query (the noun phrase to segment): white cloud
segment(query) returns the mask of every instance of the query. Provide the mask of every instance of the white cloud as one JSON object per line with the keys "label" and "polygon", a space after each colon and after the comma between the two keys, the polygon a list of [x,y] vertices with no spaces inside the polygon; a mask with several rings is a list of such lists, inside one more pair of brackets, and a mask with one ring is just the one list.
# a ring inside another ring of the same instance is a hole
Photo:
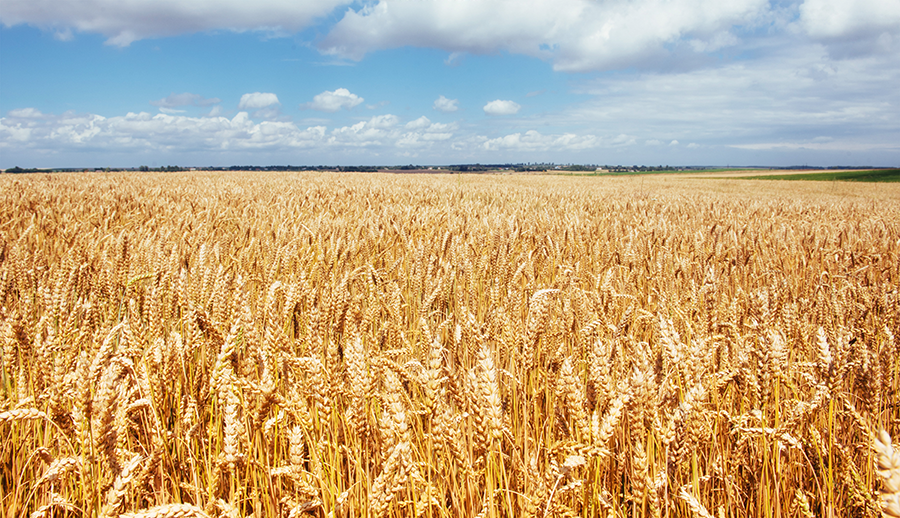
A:
{"label": "white cloud", "polygon": [[222,152],[320,152],[325,149],[332,156],[350,151],[387,152],[399,153],[411,149],[426,149],[450,144],[456,130],[456,124],[432,123],[424,116],[403,125],[394,114],[378,115],[354,124],[330,129],[320,123],[302,128],[290,121],[260,120],[243,110],[232,117],[210,116],[197,117],[142,112],[113,117],[67,112],[61,115],[45,114],[32,107],[9,111],[5,117],[0,117],[0,154],[7,160],[14,160],[13,154],[26,152],[31,156],[60,156],[71,153],[100,153],[104,156],[117,153],[161,155],[170,154],[198,154],[218,156]]}
{"label": "white cloud", "polygon": [[316,95],[311,103],[301,105],[301,108],[308,108],[321,111],[330,112],[336,112],[342,108],[350,109],[364,102],[364,98],[360,97],[344,88],[339,88],[334,91],[326,91]]}
{"label": "white cloud", "polygon": [[900,52],[900,2],[893,0],[886,1],[872,0],[805,0],[799,8],[800,15],[798,24],[804,32],[814,40],[825,44],[832,56],[841,59],[857,56],[876,54],[895,54]]}
{"label": "white cloud", "polygon": [[53,35],[56,40],[65,42],[72,41],[74,37],[73,31],[69,27],[64,28],[55,30]]}
{"label": "white cloud", "polygon": [[[664,73],[615,74],[574,84],[574,93],[591,96],[590,100],[568,107],[559,113],[541,116],[530,122],[564,128],[580,127],[601,134],[612,128],[639,138],[651,138],[670,144],[664,149],[672,154],[687,152],[689,143],[703,145],[702,151],[712,156],[726,156],[725,152],[713,155],[715,149],[733,145],[802,140],[822,135],[842,136],[852,134],[874,143],[900,141],[900,105],[896,101],[896,85],[900,80],[900,55],[881,56],[835,61],[820,44],[780,44],[778,54],[764,59],[742,60],[716,67]],[[883,154],[870,157],[871,162],[896,163],[897,158]],[[755,156],[746,158],[750,164],[762,159]],[[843,157],[831,157],[839,163],[847,163]]]}
{"label": "white cloud", "polygon": [[331,136],[328,140],[328,144],[333,146],[362,147],[384,146],[399,138],[400,132],[394,127],[399,123],[399,118],[391,114],[386,114],[373,117],[367,121],[361,121],[350,126],[346,126],[332,130]]}
{"label": "white cloud", "polygon": [[507,100],[495,100],[487,103],[483,108],[484,112],[488,115],[513,115],[519,112],[521,106],[513,101]]}
{"label": "white cloud", "polygon": [[220,103],[221,99],[215,98],[207,99],[200,95],[186,92],[179,94],[172,93],[165,98],[150,102],[150,104],[157,107],[170,109],[185,106],[196,106],[205,107]]}
{"label": "white cloud", "polygon": [[431,147],[436,143],[450,140],[454,135],[456,128],[456,124],[431,123],[427,117],[423,116],[406,124],[405,127],[409,131],[400,136],[396,143],[396,147],[407,148],[426,148]]}
{"label": "white cloud", "polygon": [[622,134],[612,137],[603,137],[591,134],[579,135],[572,133],[545,135],[532,129],[524,133],[515,133],[496,138],[486,140],[480,145],[484,150],[491,151],[536,152],[559,151],[582,151],[597,148],[617,148],[634,145],[636,141],[633,136]]}
{"label": "white cloud", "polygon": [[9,117],[16,118],[22,118],[27,119],[36,118],[40,118],[45,115],[35,108],[30,108],[15,109],[8,112]]}
{"label": "white cloud", "polygon": [[[900,144],[884,142],[874,142],[852,138],[843,138],[839,140],[831,140],[827,142],[818,142],[814,139],[810,140],[791,141],[781,142],[765,142],[749,144],[741,144],[730,146],[738,149],[757,150],[804,150],[845,152],[883,150],[900,151]],[[696,144],[692,144],[687,147],[700,147]]]}
{"label": "white cloud", "polygon": [[[219,104],[206,116],[137,113],[106,118],[90,114],[48,114],[31,107],[12,110],[0,119],[0,160],[6,165],[30,166],[23,157],[60,157],[67,152],[100,157],[128,152],[130,156],[171,156],[176,152],[209,158],[198,163],[217,163],[222,150],[247,150],[248,162],[269,162],[281,155],[285,163],[327,163],[331,162],[390,163],[404,151],[417,155],[425,163],[520,161],[517,152],[534,152],[534,160],[622,163],[735,163],[767,165],[814,164],[892,165],[900,162],[900,105],[896,101],[896,84],[900,83],[900,53],[837,60],[819,43],[800,40],[805,34],[798,32],[766,39],[778,51],[760,58],[743,59],[714,66],[662,72],[629,72],[575,76],[567,82],[578,102],[562,108],[510,117],[439,125],[424,117],[384,115],[335,125],[324,112],[305,112],[320,118],[292,122],[288,120],[265,120],[257,109],[225,117]],[[60,166],[111,161],[75,159],[54,163]],[[353,95],[344,90],[332,109],[340,110]],[[188,106],[172,96],[154,103]]]}
{"label": "white cloud", "polygon": [[176,151],[187,152],[233,150],[237,149],[308,148],[321,144],[325,137],[325,128],[321,126],[302,129],[290,122],[252,121],[247,113],[242,111],[230,119],[223,117],[191,117],[180,115],[134,113],[108,118],[97,115],[68,112],[61,115],[44,115],[37,117],[20,117],[21,113],[8,112],[7,117],[0,118],[0,149],[25,148],[49,155],[74,150],[102,150],[120,152],[169,152]]}
{"label": "white cloud", "polygon": [[433,109],[445,113],[449,113],[454,112],[458,110],[458,99],[449,99],[442,95],[440,95],[438,99],[433,103]]}
{"label": "white cloud", "polygon": [[415,120],[409,122],[404,126],[408,129],[422,129],[427,127],[431,125],[431,121],[425,116],[423,116]]}
{"label": "white cloud", "polygon": [[667,47],[683,39],[690,40],[698,53],[734,43],[734,39],[723,36],[732,26],[754,24],[768,9],[768,0],[645,0],[600,2],[592,0],[532,0],[525,9],[520,0],[473,0],[402,2],[379,1],[375,4],[367,3],[358,9],[350,8],[320,44],[322,52],[357,60],[374,50],[411,46],[443,49],[457,56],[461,53],[487,54],[502,50],[550,60],[556,70],[577,71],[599,70],[626,66],[666,54]]}
{"label": "white cloud", "polygon": [[127,46],[136,40],[221,29],[240,31],[259,30],[273,33],[298,31],[312,24],[316,19],[328,15],[338,6],[349,4],[347,0],[286,1],[280,0],[261,0],[250,2],[239,0],[192,0],[188,2],[173,0],[132,0],[125,2],[118,0],[4,0],[0,22],[7,26],[26,24],[54,29],[59,34],[65,35],[67,30],[72,28],[81,32],[99,33],[107,37],[107,45]]}
{"label": "white cloud", "polygon": [[175,109],[163,107],[160,107],[159,110],[162,113],[172,115],[174,114],[185,113],[186,110]]}
{"label": "white cloud", "polygon": [[815,38],[838,38],[850,35],[858,35],[864,33],[873,33],[877,35],[885,31],[896,33],[900,32],[900,2],[894,1],[870,0],[805,0],[800,6],[800,22],[805,31]]}
{"label": "white cloud", "polygon": [[397,116],[390,114],[385,114],[383,115],[375,116],[370,119],[367,123],[370,127],[382,129],[390,128],[395,126],[399,123],[399,119]]}
{"label": "white cloud", "polygon": [[625,134],[620,134],[610,140],[609,143],[612,146],[630,146],[636,144],[636,140],[635,137]]}
{"label": "white cloud", "polygon": [[485,141],[482,146],[485,150],[492,151],[504,150],[521,151],[542,151],[548,149],[553,143],[554,137],[550,136],[545,136],[534,130],[529,130],[525,134],[517,133],[507,135]]}
{"label": "white cloud", "polygon": [[253,93],[247,93],[242,95],[238,107],[239,110],[252,109],[260,109],[280,104],[276,94],[272,93],[267,93],[255,92]]}
{"label": "white cloud", "polygon": [[734,46],[740,43],[739,39],[731,33],[727,31],[722,31],[708,38],[702,39],[692,39],[688,41],[689,44],[694,51],[698,53],[703,53],[714,52],[723,48]]}

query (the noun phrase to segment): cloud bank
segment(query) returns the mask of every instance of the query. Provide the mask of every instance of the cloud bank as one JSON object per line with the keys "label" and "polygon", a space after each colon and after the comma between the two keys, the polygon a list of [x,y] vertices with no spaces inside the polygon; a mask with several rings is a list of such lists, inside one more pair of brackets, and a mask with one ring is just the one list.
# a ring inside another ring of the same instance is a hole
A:
{"label": "cloud bank", "polygon": [[438,48],[454,53],[462,52],[480,54],[504,51],[550,60],[556,70],[571,71],[604,70],[666,54],[666,46],[686,37],[699,43],[699,48],[718,48],[735,40],[727,35],[733,26],[751,23],[769,8],[767,0],[639,0],[631,2],[580,0],[532,0],[525,9],[519,0],[458,0],[450,2],[426,1],[392,2],[382,0],[355,10],[350,8],[319,45],[322,52],[357,60],[376,50],[408,46]]}
{"label": "cloud bank", "polygon": [[4,0],[0,20],[8,26],[24,23],[55,30],[65,37],[72,37],[67,31],[73,29],[82,32],[99,33],[107,38],[107,44],[125,47],[137,40],[224,29],[238,31],[253,30],[294,32],[309,26],[318,18],[329,15],[336,7],[350,3],[344,0],[262,0],[251,2],[240,0],[128,0]]}
{"label": "cloud bank", "polygon": [[800,14],[798,24],[811,39],[825,45],[831,55],[839,59],[876,54],[900,54],[900,1],[856,0],[806,0],[799,7]]}
{"label": "cloud bank", "polygon": [[[94,165],[104,162],[125,166],[161,160],[200,165],[238,159],[228,157],[245,157],[250,160],[277,161],[280,156],[285,163],[333,163],[336,156],[343,165],[352,161],[369,164],[405,162],[408,157],[421,157],[420,163],[497,162],[531,160],[568,160],[581,156],[589,162],[612,163],[635,163],[635,157],[668,159],[731,156],[737,151],[747,156],[806,157],[811,152],[845,159],[851,153],[861,161],[873,156],[900,157],[900,134],[896,131],[875,135],[867,134],[832,137],[816,136],[815,121],[802,121],[782,134],[758,133],[758,122],[750,121],[745,128],[724,128],[711,121],[712,128],[700,129],[705,120],[681,121],[688,129],[679,133],[684,139],[671,139],[673,128],[638,120],[613,131],[547,131],[534,129],[541,121],[526,122],[536,126],[520,131],[500,130],[499,134],[487,135],[475,127],[431,122],[426,116],[406,121],[393,114],[379,115],[350,124],[330,127],[324,124],[300,125],[290,121],[261,120],[242,110],[230,118],[218,116],[199,117],[141,112],[112,117],[86,113],[49,114],[32,108],[12,110],[0,119],[0,152],[6,167],[21,165],[29,167],[64,163]],[[730,133],[725,140],[711,134],[718,132]],[[863,114],[848,114],[850,118],[867,117]],[[649,90],[665,86],[661,83],[654,83]],[[891,114],[882,116],[886,125]],[[588,105],[583,111],[599,108]],[[98,151],[105,159],[97,161]]]}
{"label": "cloud bank", "polygon": [[454,63],[462,53],[487,54],[506,52],[535,57],[551,62],[555,70],[578,72],[640,67],[663,68],[673,53],[703,55],[738,46],[746,36],[759,31],[794,34],[825,44],[836,57],[897,51],[900,38],[900,4],[895,0],[807,0],[772,3],[767,0],[606,0],[530,0],[525,8],[520,0],[422,0],[353,2],[349,0],[261,0],[250,3],[239,0],[128,0],[5,0],[0,19],[5,26],[28,24],[54,31],[58,39],[71,40],[75,31],[106,35],[108,45],[127,46],[137,40],[219,30],[254,31],[285,35],[324,21],[318,47],[322,53],[357,60],[374,51],[408,46],[446,50]]}
{"label": "cloud bank", "polygon": [[292,122],[282,121],[255,120],[245,111],[238,112],[234,117],[198,117],[140,112],[113,117],[67,112],[60,115],[42,113],[32,107],[8,112],[0,121],[0,150],[20,152],[26,151],[50,157],[58,154],[113,149],[120,153],[157,155],[164,154],[249,151],[327,151],[332,154],[367,149],[377,153],[396,154],[429,150],[457,154],[461,150],[473,153],[492,152],[521,152],[549,150],[578,151],[592,148],[615,147],[623,144],[621,137],[571,134],[542,134],[535,131],[519,132],[492,138],[468,131],[462,133],[456,123],[434,123],[424,116],[403,123],[398,116],[391,114],[378,115],[355,123],[330,129],[324,125],[301,127]]}
{"label": "cloud bank", "polygon": [[835,38],[843,38],[868,34],[879,38],[882,34],[897,34],[900,30],[900,2],[863,0],[806,0],[800,6],[800,24],[811,37],[824,39]]}

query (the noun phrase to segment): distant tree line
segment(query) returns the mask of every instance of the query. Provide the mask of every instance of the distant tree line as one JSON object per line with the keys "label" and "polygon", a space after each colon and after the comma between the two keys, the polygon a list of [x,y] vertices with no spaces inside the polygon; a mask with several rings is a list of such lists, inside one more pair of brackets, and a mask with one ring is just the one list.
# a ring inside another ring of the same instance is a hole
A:
{"label": "distant tree line", "polygon": [[52,172],[48,169],[28,168],[23,168],[16,166],[5,170],[6,174],[7,173],[15,174],[28,173]]}
{"label": "distant tree line", "polygon": [[144,165],[137,168],[137,170],[143,172],[148,172],[152,171],[161,172],[174,172],[190,170],[190,168],[186,168],[178,166],[169,165],[160,167],[151,167]]}
{"label": "distant tree line", "polygon": [[[410,171],[431,169],[440,172],[476,173],[496,171],[535,172],[551,171],[590,172],[601,170],[605,172],[644,172],[667,171],[686,171],[712,168],[722,166],[668,166],[575,164],[537,163],[529,163],[467,164],[459,164],[435,166],[410,164],[389,166],[372,166],[364,165],[358,166],[294,165],[271,165],[265,166],[243,165],[195,167],[186,167],[174,165],[155,167],[144,165],[134,168],[22,168],[17,166],[5,170],[5,173],[31,173],[108,171],[171,172],[197,170],[220,171],[316,171],[349,172]],[[832,169],[863,170],[882,169],[881,167],[865,166],[839,166],[821,167],[804,165],[802,166],[774,167],[747,166],[742,168],[750,168],[794,170],[807,169],[825,170]]]}

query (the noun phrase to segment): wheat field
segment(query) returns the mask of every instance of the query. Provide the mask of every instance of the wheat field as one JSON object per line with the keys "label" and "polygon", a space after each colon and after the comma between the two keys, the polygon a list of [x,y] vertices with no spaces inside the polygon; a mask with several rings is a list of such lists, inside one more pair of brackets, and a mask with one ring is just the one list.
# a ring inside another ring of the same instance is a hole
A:
{"label": "wheat field", "polygon": [[0,517],[356,517],[863,517],[900,516],[900,450],[890,442],[900,434],[900,188],[893,186],[806,184],[650,178],[587,178],[296,173],[0,175]]}

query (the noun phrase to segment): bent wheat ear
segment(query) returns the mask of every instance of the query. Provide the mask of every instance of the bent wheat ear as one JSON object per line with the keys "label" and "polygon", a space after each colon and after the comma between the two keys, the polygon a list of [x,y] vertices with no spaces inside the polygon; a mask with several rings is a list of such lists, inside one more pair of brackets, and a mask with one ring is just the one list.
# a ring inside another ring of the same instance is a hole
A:
{"label": "bent wheat ear", "polygon": [[876,453],[876,459],[877,473],[882,480],[883,488],[881,494],[883,515],[900,518],[900,450],[893,448],[891,438],[885,430],[881,430],[874,442]]}
{"label": "bent wheat ear", "polygon": [[685,501],[690,509],[692,514],[696,518],[713,518],[713,516],[702,504],[702,503],[683,486],[678,493],[678,497]]}
{"label": "bent wheat ear", "polygon": [[136,470],[143,458],[142,456],[137,455],[122,466],[122,470],[115,479],[113,486],[109,491],[107,495],[107,503],[101,514],[102,517],[114,517],[119,515],[125,499],[127,487],[134,477]]}
{"label": "bent wheat ear", "polygon": [[154,507],[134,513],[126,513],[118,515],[121,518],[210,518],[201,508],[187,504],[168,504]]}
{"label": "bent wheat ear", "polygon": [[45,419],[50,420],[49,416],[44,412],[34,408],[23,408],[2,412],[0,412],[0,423],[7,422]]}

